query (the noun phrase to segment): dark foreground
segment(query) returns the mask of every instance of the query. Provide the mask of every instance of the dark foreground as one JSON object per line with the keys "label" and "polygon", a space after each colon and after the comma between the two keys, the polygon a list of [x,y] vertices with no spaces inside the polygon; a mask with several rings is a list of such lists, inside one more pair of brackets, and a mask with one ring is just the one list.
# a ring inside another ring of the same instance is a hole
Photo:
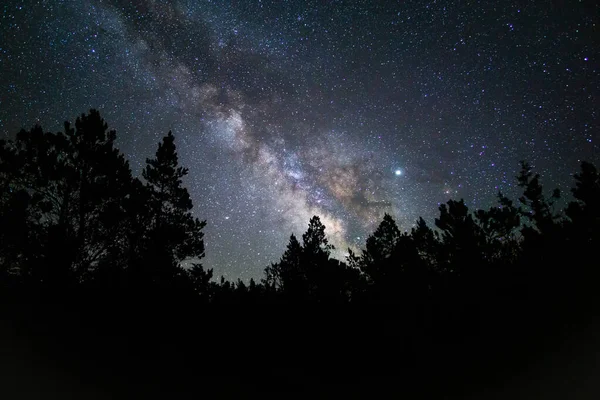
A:
{"label": "dark foreground", "polygon": [[182,304],[151,303],[133,300],[96,304],[38,299],[32,302],[10,298],[2,304],[0,390],[3,398],[45,399],[196,398],[453,398],[502,399],[506,398],[579,399],[598,398],[600,385],[600,320],[592,312],[535,313],[535,303],[515,315],[493,310],[477,321],[458,316],[450,320],[403,322],[416,320],[409,306],[404,310],[380,307],[370,309],[275,307],[266,305],[192,308]]}

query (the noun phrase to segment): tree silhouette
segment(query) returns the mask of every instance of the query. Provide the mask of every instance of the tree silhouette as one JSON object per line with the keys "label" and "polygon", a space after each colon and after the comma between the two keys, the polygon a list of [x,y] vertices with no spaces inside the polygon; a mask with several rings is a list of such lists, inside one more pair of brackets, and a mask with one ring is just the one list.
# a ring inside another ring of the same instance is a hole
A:
{"label": "tree silhouette", "polygon": [[586,162],[581,162],[581,172],[574,175],[576,181],[576,185],[572,190],[575,200],[569,204],[566,210],[566,214],[571,220],[578,235],[578,240],[588,243],[598,243],[600,231],[600,176],[594,165]]}
{"label": "tree silhouette", "polygon": [[[228,349],[241,331],[268,343],[267,357],[274,369],[286,365],[314,369],[320,354],[327,354],[323,369],[346,374],[363,365],[378,368],[372,354],[384,354],[397,360],[403,375],[426,369],[428,382],[436,374],[446,376],[470,358],[477,371],[483,361],[512,348],[523,349],[533,343],[557,343],[540,338],[546,331],[557,334],[588,323],[582,318],[599,315],[597,249],[600,242],[600,175],[594,165],[583,162],[564,213],[556,212],[560,192],[546,196],[539,176],[524,162],[517,180],[524,193],[516,204],[499,192],[497,206],[471,211],[463,200],[451,200],[439,206],[439,215],[432,228],[420,217],[409,232],[402,232],[391,215],[386,214],[360,251],[349,250],[345,263],[333,258],[325,227],[317,215],[311,218],[301,238],[292,234],[280,259],[266,267],[263,281],[213,279],[213,270],[199,263],[204,255],[203,222],[193,216],[191,197],[182,182],[188,171],[180,165],[172,132],[160,141],[155,156],[149,159],[140,179],[132,177],[128,162],[115,146],[116,135],[94,109],[58,134],[45,132],[39,126],[19,132],[14,140],[0,140],[0,295],[4,312],[19,321],[14,332],[35,331],[60,355],[69,344],[74,355],[95,348],[93,364],[106,352],[111,375],[134,346],[144,357],[120,371],[140,370],[143,377],[158,365],[168,365],[174,382],[219,367],[245,370],[256,366],[255,357],[239,357],[239,349]],[[356,313],[348,319],[332,312],[319,320],[315,315],[329,304],[365,305],[369,315]],[[236,305],[229,310],[259,305],[272,311],[281,303],[289,307],[282,313],[267,312],[238,316],[219,312],[219,306]],[[305,304],[311,306],[310,318],[299,317]],[[372,305],[389,310],[384,317],[375,314]],[[179,339],[181,331],[193,338],[192,345]]]}
{"label": "tree silhouette", "polygon": [[205,270],[201,264],[197,263],[193,263],[193,265],[189,271],[190,278],[195,292],[202,302],[208,302],[211,297],[211,288],[212,290],[211,280],[213,276],[213,270],[211,269]]}
{"label": "tree silhouette", "polygon": [[304,250],[293,233],[290,237],[287,247],[279,262],[271,264],[265,271],[266,279],[265,284],[268,286],[285,293],[287,298],[298,299],[308,296],[307,275],[304,263]]}
{"label": "tree silhouette", "polygon": [[335,249],[333,245],[329,244],[325,234],[325,227],[321,222],[319,216],[314,216],[310,219],[307,231],[302,235],[304,251],[307,255],[322,258],[329,258],[331,250]]}
{"label": "tree silhouette", "polygon": [[415,225],[411,230],[411,236],[413,239],[418,252],[421,258],[433,269],[439,269],[437,261],[438,259],[438,253],[440,250],[439,235],[429,227],[423,218],[419,217]]}
{"label": "tree silhouette", "polygon": [[142,253],[142,257],[137,262],[136,269],[143,269],[142,275],[153,284],[162,286],[172,284],[176,281],[182,281],[187,274],[180,265],[181,261],[189,258],[200,259],[204,256],[203,228],[207,223],[194,217],[191,212],[193,205],[187,189],[183,185],[182,179],[188,172],[187,168],[179,167],[174,135],[170,131],[158,146],[155,158],[147,160],[147,165],[142,174],[145,181],[144,189],[138,188],[142,197],[146,197],[145,206],[149,209],[134,213],[134,218],[141,218],[142,224],[137,224],[137,228],[143,229],[137,235],[141,237],[141,247],[138,251]]}
{"label": "tree silhouette", "polygon": [[307,291],[308,296],[314,299],[325,297],[324,291],[325,281],[330,274],[328,270],[330,253],[335,247],[329,243],[325,233],[325,227],[318,216],[314,216],[310,219],[307,231],[302,235],[303,243],[301,254],[301,265],[302,275],[306,277]]}
{"label": "tree silhouette", "polygon": [[552,234],[557,226],[557,221],[558,217],[552,213],[552,206],[555,200],[560,199],[560,191],[555,188],[549,201],[543,193],[543,187],[540,182],[540,175],[532,173],[531,166],[522,160],[521,165],[521,170],[517,178],[519,187],[524,189],[523,195],[518,199],[527,209],[523,211],[523,215],[528,219],[533,222],[533,227],[528,227],[523,232],[524,235],[534,236],[536,231],[542,234]]}
{"label": "tree silhouette", "polygon": [[[566,229],[566,242],[564,247],[570,249],[572,266],[569,270],[573,296],[583,299],[586,308],[598,300],[596,284],[600,275],[596,262],[598,249],[600,242],[600,176],[594,165],[582,161],[580,168],[580,172],[574,175],[575,181],[575,186],[572,191],[575,200],[569,203],[565,211],[569,221],[565,223]],[[581,302],[577,307],[582,307]]]}
{"label": "tree silhouette", "polygon": [[400,231],[392,217],[386,213],[382,221],[373,234],[368,237],[366,241],[366,248],[362,253],[361,268],[370,281],[378,281],[385,278],[385,270],[381,269],[387,269],[390,259],[397,245],[401,235]]}
{"label": "tree silhouette", "polygon": [[[398,304],[405,303],[408,299],[423,295],[430,285],[430,279],[429,274],[431,269],[427,256],[419,251],[419,245],[413,236],[414,228],[412,233],[401,233],[395,221],[389,214],[385,214],[382,221],[373,234],[366,239],[366,249],[362,251],[362,256],[357,260],[360,269],[363,273],[368,283],[366,291],[368,295],[366,298],[368,302],[393,303]],[[423,229],[427,226],[421,219],[419,229]]]}
{"label": "tree silhouette", "polygon": [[517,246],[516,239],[516,232],[521,224],[521,217],[519,209],[513,206],[513,202],[500,193],[498,195],[500,207],[492,207],[488,210],[478,210],[475,214],[476,223],[477,223],[483,236],[483,249],[485,261],[489,263],[504,262],[514,260],[517,255],[515,250]]}
{"label": "tree silhouette", "polygon": [[361,279],[359,269],[350,267],[344,263],[330,258],[330,253],[335,247],[329,243],[325,233],[325,227],[318,216],[314,216],[310,219],[307,231],[302,235],[303,241],[302,245],[292,233],[286,249],[279,262],[272,264],[265,268],[265,277],[262,282],[266,291],[275,291],[281,293],[284,300],[291,302],[302,302],[311,301],[327,303],[333,302],[338,303],[349,302],[358,287]]}
{"label": "tree silhouette", "polygon": [[445,204],[439,205],[440,217],[435,219],[435,226],[440,229],[441,245],[441,258],[440,263],[443,265],[442,270],[448,273],[458,276],[472,274],[482,267],[483,258],[481,252],[483,245],[483,234],[480,228],[475,222],[463,200],[458,201],[450,200]]}
{"label": "tree silhouette", "polygon": [[122,286],[135,281],[168,285],[178,282],[185,284],[204,282],[197,270],[194,277],[179,265],[185,259],[202,259],[204,252],[202,228],[206,224],[191,215],[192,203],[188,192],[181,184],[187,170],[179,166],[173,136],[170,132],[160,144],[155,158],[149,160],[143,173],[144,183],[132,177],[128,162],[115,146],[116,133],[110,129],[95,109],[87,114],[81,114],[73,127],[67,122],[63,133],[44,133],[41,127],[19,132],[13,142],[2,142],[0,148],[0,214],[2,246],[0,256],[4,276],[17,275],[22,279],[47,286],[71,285],[92,281],[97,287]]}
{"label": "tree silhouette", "polygon": [[[561,197],[558,189],[554,190],[549,199],[544,194],[544,189],[540,182],[540,174],[533,174],[531,167],[527,162],[521,162],[521,170],[517,178],[518,184],[524,191],[519,200],[524,208],[520,209],[521,214],[528,223],[523,224],[521,228],[521,235],[523,236],[522,255],[520,262],[523,273],[522,279],[527,282],[526,286],[536,287],[536,296],[540,299],[548,299],[564,273],[563,265],[569,265],[569,255],[564,252],[565,239],[564,230],[564,220],[557,214],[553,213],[553,205]],[[554,296],[553,302],[558,300],[558,296]]]}
{"label": "tree silhouette", "polygon": [[[23,130],[19,132],[11,148],[3,150],[3,175],[10,188],[3,197],[21,196],[22,204],[26,204],[28,218],[36,221],[27,227],[28,239],[21,243],[28,244],[19,251],[30,259],[21,266],[22,276],[39,283],[44,282],[82,282],[112,253],[119,247],[122,237],[122,202],[131,181],[131,174],[128,163],[114,146],[115,132],[110,130],[94,109],[89,114],[80,116],[72,129],[69,123],[65,123],[65,133],[45,133],[38,125],[28,132]],[[23,225],[13,221],[14,226]]]}
{"label": "tree silhouette", "polygon": [[69,124],[65,123],[65,132],[72,146],[71,175],[72,181],[70,185],[75,217],[74,241],[79,250],[75,260],[78,275],[85,279],[84,275],[99,265],[101,261],[110,259],[112,263],[116,262],[122,252],[121,244],[124,240],[124,231],[122,222],[125,216],[123,200],[128,193],[132,179],[130,167],[123,155],[114,146],[116,132],[108,129],[107,125],[96,110],[91,110],[88,115],[83,114],[76,121],[74,130]]}

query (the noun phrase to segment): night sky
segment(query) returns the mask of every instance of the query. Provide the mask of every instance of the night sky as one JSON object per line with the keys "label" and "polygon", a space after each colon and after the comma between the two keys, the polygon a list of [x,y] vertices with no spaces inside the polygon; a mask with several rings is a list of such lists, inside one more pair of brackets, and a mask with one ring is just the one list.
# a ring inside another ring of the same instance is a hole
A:
{"label": "night sky", "polygon": [[303,234],[312,215],[320,215],[331,242],[338,248],[334,255],[342,258],[348,247],[362,246],[385,212],[392,214],[403,230],[409,230],[419,215],[432,222],[440,202],[463,198],[471,209],[493,206],[498,190],[514,197],[519,160],[528,160],[548,187],[569,191],[580,159],[598,163],[599,45],[600,8],[592,1],[543,2],[475,1],[185,1],[7,1],[2,1],[0,25],[0,136],[11,137],[20,129],[39,123],[48,131],[61,131],[63,123],[95,107],[117,133],[119,148],[127,155],[136,176],[155,151],[159,140],[172,129],[182,165],[190,169],[186,182],[195,204],[194,215],[207,221],[204,266],[229,279],[261,278],[264,267],[280,258],[291,233]]}

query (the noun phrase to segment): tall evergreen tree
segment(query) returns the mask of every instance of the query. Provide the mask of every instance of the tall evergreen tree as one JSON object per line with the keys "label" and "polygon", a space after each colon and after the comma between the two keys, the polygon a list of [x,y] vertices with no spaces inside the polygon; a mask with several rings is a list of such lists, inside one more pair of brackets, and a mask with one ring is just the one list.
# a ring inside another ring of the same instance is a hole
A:
{"label": "tall evergreen tree", "polygon": [[523,234],[532,238],[537,233],[553,235],[557,227],[558,217],[552,211],[552,207],[555,201],[560,198],[560,191],[556,188],[549,199],[544,195],[543,187],[540,182],[540,175],[532,173],[531,166],[522,160],[520,173],[517,177],[519,187],[523,188],[524,192],[519,199],[522,205],[526,207],[522,214],[529,220],[533,222],[533,225],[524,229]]}
{"label": "tall evergreen tree", "polygon": [[366,249],[362,251],[361,264],[361,269],[371,281],[379,281],[385,278],[386,272],[389,272],[391,261],[390,259],[396,247],[401,236],[401,233],[395,221],[390,215],[386,213],[381,222],[373,234],[368,237],[366,241]]}
{"label": "tall evergreen tree", "polygon": [[510,263],[514,262],[518,254],[517,248],[518,248],[516,233],[521,224],[521,217],[519,209],[513,206],[513,202],[500,193],[498,195],[500,206],[496,207],[492,207],[488,210],[477,210],[474,215],[480,232],[482,241],[481,246],[484,261],[489,264]]}
{"label": "tall evergreen tree", "polygon": [[211,297],[211,290],[212,286],[211,284],[211,280],[213,276],[213,270],[211,269],[205,270],[201,264],[197,263],[193,263],[193,264],[189,271],[189,275],[191,279],[192,286],[195,293],[199,297],[201,301],[206,302],[210,301]]}
{"label": "tall evergreen tree", "polygon": [[129,165],[114,145],[116,134],[107,127],[97,111],[91,109],[88,115],[83,114],[77,120],[74,129],[65,122],[65,133],[44,133],[41,127],[35,127],[30,131],[19,132],[10,150],[2,152],[3,181],[8,183],[8,198],[21,192],[22,204],[27,204],[27,214],[36,221],[27,227],[27,247],[20,250],[30,260],[21,267],[21,275],[37,282],[49,282],[53,280],[78,282],[87,279],[92,272],[119,247],[122,240],[122,204],[131,180]]}
{"label": "tall evergreen tree", "polygon": [[302,271],[302,275],[306,277],[307,291],[310,297],[315,298],[323,283],[322,281],[325,275],[329,273],[326,269],[329,265],[330,252],[336,248],[328,242],[325,232],[325,227],[318,216],[314,216],[310,219],[307,231],[302,235],[303,243],[301,263]]}
{"label": "tall evergreen tree", "polygon": [[193,216],[191,212],[193,205],[188,191],[183,185],[182,178],[189,173],[187,169],[179,166],[174,137],[170,131],[167,136],[159,143],[155,158],[147,159],[147,165],[142,174],[145,181],[145,188],[147,192],[149,212],[146,213],[145,230],[142,234],[143,238],[143,268],[149,271],[152,282],[160,284],[170,284],[181,279],[186,275],[180,264],[185,259],[201,259],[204,255],[203,229],[207,223]]}
{"label": "tall evergreen tree", "polygon": [[580,173],[575,174],[576,186],[571,190],[576,201],[570,202],[565,213],[570,218],[578,236],[578,240],[590,243],[598,243],[600,239],[600,175],[593,164],[582,162]]}
{"label": "tall evergreen tree", "polygon": [[333,245],[329,244],[328,240],[325,234],[325,227],[318,216],[314,216],[310,219],[307,231],[303,235],[303,247],[306,254],[311,256],[329,258],[331,251],[335,249]]}
{"label": "tall evergreen tree", "polygon": [[295,235],[291,236],[285,252],[278,263],[272,264],[265,269],[265,276],[264,283],[266,288],[274,288],[282,293],[284,297],[293,301],[301,301],[310,299],[316,301],[328,301],[335,299],[349,298],[350,289],[347,284],[348,281],[357,279],[354,275],[359,272],[349,268],[343,263],[330,259],[330,253],[335,247],[329,243],[325,233],[325,227],[318,216],[313,216],[309,222],[308,230],[301,236],[304,243],[300,244]]}
{"label": "tall evergreen tree", "polygon": [[415,225],[411,230],[411,237],[413,238],[415,245],[420,257],[427,263],[432,270],[439,270],[438,265],[438,254],[440,249],[439,236],[438,232],[429,227],[426,222],[422,217],[419,217]]}
{"label": "tall evergreen tree", "polygon": [[304,254],[304,249],[293,233],[290,237],[287,247],[279,262],[272,264],[266,268],[265,273],[266,277],[265,284],[283,292],[292,297],[301,296],[306,290],[306,283],[307,279],[306,272],[303,268]]}
{"label": "tall evergreen tree", "polygon": [[580,281],[579,285],[573,285],[573,291],[578,292],[576,296],[582,298],[589,295],[595,296],[584,303],[597,302],[597,291],[596,284],[600,275],[597,263],[598,246],[600,242],[600,175],[594,165],[582,161],[580,168],[580,172],[574,175],[576,183],[572,191],[575,200],[570,202],[566,210],[566,214],[570,221],[566,225],[566,231],[567,241],[565,246],[572,254],[571,268],[567,271],[574,282]]}
{"label": "tall evergreen tree", "polygon": [[482,244],[482,233],[480,228],[475,222],[472,215],[469,211],[463,200],[458,201],[450,200],[445,204],[439,205],[440,217],[435,219],[435,225],[440,230],[441,246],[440,260],[441,265],[445,265],[444,270],[455,275],[462,275],[471,273],[482,267],[482,256],[481,252]]}
{"label": "tall evergreen tree", "polygon": [[125,228],[123,224],[125,213],[123,201],[128,194],[132,179],[131,172],[128,162],[115,146],[116,132],[109,129],[97,110],[91,110],[88,115],[83,114],[76,120],[75,129],[71,129],[69,123],[65,124],[65,132],[71,143],[73,154],[71,162],[73,183],[72,192],[75,217],[75,242],[77,247],[82,249],[76,259],[76,268],[80,269],[80,275],[85,273],[101,264],[102,259],[112,264],[119,263],[125,237]]}

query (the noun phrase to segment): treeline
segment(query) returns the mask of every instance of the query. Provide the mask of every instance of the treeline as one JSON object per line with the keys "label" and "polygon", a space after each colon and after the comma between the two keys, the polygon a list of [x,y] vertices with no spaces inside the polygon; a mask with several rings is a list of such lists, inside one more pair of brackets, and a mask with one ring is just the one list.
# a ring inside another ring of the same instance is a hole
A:
{"label": "treeline", "polygon": [[[52,366],[61,365],[80,379],[110,380],[115,391],[130,386],[129,398],[154,389],[153,382],[163,382],[167,391],[184,386],[187,392],[223,391],[229,385],[198,384],[202,376],[222,374],[246,377],[235,396],[254,388],[284,390],[291,375],[303,380],[312,373],[324,377],[342,376],[343,388],[336,388],[331,396],[363,390],[370,399],[381,381],[356,384],[370,374],[394,374],[403,378],[402,390],[446,395],[452,386],[460,392],[504,369],[504,376],[518,376],[533,348],[540,353],[565,340],[563,334],[598,314],[598,249],[600,245],[600,178],[594,165],[584,162],[574,177],[571,202],[560,201],[560,192],[547,193],[526,162],[516,180],[523,193],[515,202],[499,193],[497,205],[485,210],[469,210],[463,200],[441,204],[434,228],[420,218],[409,232],[402,232],[390,215],[386,215],[358,254],[350,251],[346,261],[333,259],[324,224],[315,215],[300,238],[292,235],[280,260],[266,267],[263,279],[247,283],[213,279],[212,270],[203,268],[205,222],[193,216],[190,196],[181,179],[189,172],[179,165],[173,134],[163,137],[153,158],[148,159],[140,177],[134,177],[127,160],[115,146],[116,135],[94,109],[57,133],[44,132],[40,126],[19,132],[14,140],[0,141],[0,323],[8,321],[16,336],[0,340],[7,344],[26,337]],[[9,370],[22,365],[23,355],[19,353]]]}
{"label": "treeline", "polygon": [[[420,218],[410,232],[401,232],[392,217],[386,214],[360,254],[350,253],[344,262],[331,258],[332,245],[328,243],[324,227],[317,216],[313,217],[300,241],[293,234],[281,260],[266,267],[264,280],[249,282],[212,281],[212,270],[205,270],[199,262],[204,255],[203,230],[205,223],[191,215],[192,201],[181,180],[189,171],[179,165],[174,139],[171,131],[159,144],[154,158],[148,159],[141,178],[133,177],[127,160],[115,146],[116,133],[109,128],[96,110],[78,117],[74,127],[65,122],[64,132],[48,133],[38,126],[18,133],[14,141],[0,141],[0,278],[5,287],[26,287],[47,292],[61,292],[79,287],[94,293],[108,292],[185,295],[202,302],[240,302],[426,304],[438,296],[450,301],[483,302],[509,293],[558,292],[579,296],[591,294],[587,285],[596,274],[600,226],[600,183],[597,168],[584,161],[575,177],[574,200],[561,210],[554,203],[561,197],[558,189],[547,196],[537,176],[525,162],[517,179],[523,193],[516,203],[499,193],[498,205],[486,210],[470,211],[463,201],[451,200],[440,206],[434,229]],[[181,262],[192,259],[192,268],[184,268]]]}

